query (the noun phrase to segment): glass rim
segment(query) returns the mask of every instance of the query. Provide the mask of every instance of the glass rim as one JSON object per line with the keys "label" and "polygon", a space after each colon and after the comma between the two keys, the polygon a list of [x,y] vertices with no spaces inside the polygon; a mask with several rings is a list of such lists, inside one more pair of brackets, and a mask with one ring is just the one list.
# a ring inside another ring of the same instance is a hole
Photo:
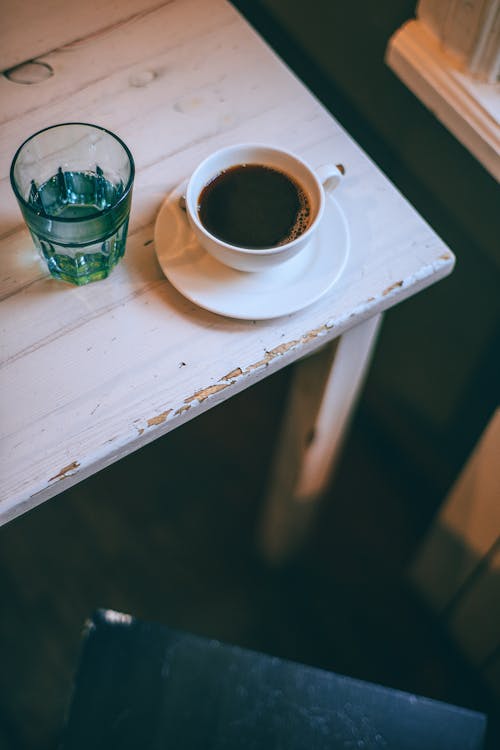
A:
{"label": "glass rim", "polygon": [[[45,218],[51,221],[63,223],[78,223],[96,219],[109,213],[114,210],[127,199],[132,187],[135,176],[135,163],[130,149],[122,139],[108,128],[92,123],[76,121],[57,123],[38,130],[23,141],[16,151],[12,160],[10,170],[10,178],[11,186],[17,199],[23,207],[30,211],[41,218]],[[75,125],[87,127],[104,132],[116,140],[123,148],[129,160],[130,166],[130,174],[125,189],[118,199],[113,205],[101,210],[96,209],[96,211],[80,217],[61,217],[49,215],[44,216],[33,210],[33,206],[22,196],[17,186],[14,176],[14,169],[18,158],[25,145],[38,136],[48,130]]]}

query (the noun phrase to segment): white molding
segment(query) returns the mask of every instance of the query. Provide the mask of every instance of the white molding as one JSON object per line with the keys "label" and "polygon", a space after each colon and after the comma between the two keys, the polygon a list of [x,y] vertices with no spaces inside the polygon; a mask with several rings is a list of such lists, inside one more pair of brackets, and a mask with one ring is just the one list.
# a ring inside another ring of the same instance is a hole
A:
{"label": "white molding", "polygon": [[437,37],[443,48],[457,56],[461,69],[474,78],[489,83],[497,83],[500,72],[500,0],[419,0],[416,12],[417,18]]}
{"label": "white molding", "polygon": [[386,61],[389,66],[408,87],[483,165],[496,179],[500,180],[500,87],[496,84],[487,84],[476,81],[459,69],[455,55],[449,53],[421,20],[411,20],[404,25],[390,38],[386,53]]}
{"label": "white molding", "polygon": [[492,84],[500,80],[500,0],[489,0],[483,12],[482,23],[476,37],[475,44],[468,61],[468,70],[473,76]]}

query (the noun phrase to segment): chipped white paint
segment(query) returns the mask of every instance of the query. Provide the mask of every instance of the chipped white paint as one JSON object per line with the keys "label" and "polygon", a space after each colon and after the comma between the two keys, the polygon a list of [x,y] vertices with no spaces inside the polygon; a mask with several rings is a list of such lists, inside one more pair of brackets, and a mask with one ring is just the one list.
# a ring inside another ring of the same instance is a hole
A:
{"label": "chipped white paint", "polygon": [[[83,25],[77,44],[65,4],[56,1],[40,19],[36,31],[40,38],[56,23],[59,47],[41,57],[55,74],[38,85],[25,86],[0,77],[0,350],[0,482],[0,521],[4,523],[199,414],[450,273],[454,260],[451,252],[342,129],[225,0],[176,0],[132,13],[130,3],[122,3],[119,18],[109,17],[114,7],[105,5],[95,14],[103,33]],[[157,263],[152,242],[154,221],[165,195],[186,178],[197,163],[210,152],[227,144],[258,139],[295,151],[314,166],[335,160],[348,168],[338,199],[351,225],[352,252],[342,277],[325,297],[300,313],[271,321],[247,322],[228,319],[203,311],[180,296],[165,279]],[[38,260],[11,191],[8,174],[11,159],[21,140],[40,127],[69,119],[95,122],[116,131],[132,149],[137,168],[129,237],[125,257],[108,280],[77,289],[50,279]],[[30,38],[20,3],[11,6],[18,41],[31,57]]]}
{"label": "chipped white paint", "polygon": [[331,478],[351,414],[365,377],[381,320],[381,315],[376,315],[346,332],[338,339],[314,355],[296,363],[281,433],[273,463],[273,469],[259,532],[259,549],[268,562],[275,564],[281,563],[293,555],[303,542],[316,506]]}

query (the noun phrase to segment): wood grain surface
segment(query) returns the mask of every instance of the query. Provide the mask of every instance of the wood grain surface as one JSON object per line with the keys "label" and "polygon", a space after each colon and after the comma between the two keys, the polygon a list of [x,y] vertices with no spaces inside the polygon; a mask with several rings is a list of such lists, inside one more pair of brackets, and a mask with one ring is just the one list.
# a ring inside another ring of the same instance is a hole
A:
{"label": "wood grain surface", "polygon": [[[110,4],[101,9],[99,29],[76,35],[70,9],[55,1],[39,21],[39,35],[57,23],[57,46],[39,58],[54,74],[37,84],[24,85],[0,76],[0,394],[0,522],[7,521],[138,448],[450,273],[455,259],[447,247],[339,125],[226,1],[177,0],[125,15]],[[270,321],[244,322],[207,313],[181,297],[165,279],[157,262],[153,240],[154,220],[165,196],[187,177],[201,159],[218,147],[245,141],[265,142],[292,150],[316,167],[331,161],[344,164],[348,172],[337,198],[350,223],[352,241],[349,262],[341,278],[322,299],[299,313]],[[131,147],[137,168],[127,254],[108,280],[75,289],[50,278],[35,253],[9,184],[10,160],[22,140],[40,128],[59,122],[76,120],[96,123],[114,130]],[[14,6],[10,20],[29,60],[32,54],[21,5]]]}

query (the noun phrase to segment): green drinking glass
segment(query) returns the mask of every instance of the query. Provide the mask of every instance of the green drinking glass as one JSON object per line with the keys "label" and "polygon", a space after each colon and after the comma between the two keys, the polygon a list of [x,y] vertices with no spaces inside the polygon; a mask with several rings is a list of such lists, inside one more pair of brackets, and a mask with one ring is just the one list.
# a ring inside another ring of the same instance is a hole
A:
{"label": "green drinking glass", "polygon": [[10,173],[11,183],[22,213],[36,246],[53,277],[73,284],[80,285],[106,278],[122,256],[125,250],[135,170],[132,154],[124,142],[110,131],[99,126],[85,123],[63,123],[43,129],[31,136],[20,146],[13,159]]}

